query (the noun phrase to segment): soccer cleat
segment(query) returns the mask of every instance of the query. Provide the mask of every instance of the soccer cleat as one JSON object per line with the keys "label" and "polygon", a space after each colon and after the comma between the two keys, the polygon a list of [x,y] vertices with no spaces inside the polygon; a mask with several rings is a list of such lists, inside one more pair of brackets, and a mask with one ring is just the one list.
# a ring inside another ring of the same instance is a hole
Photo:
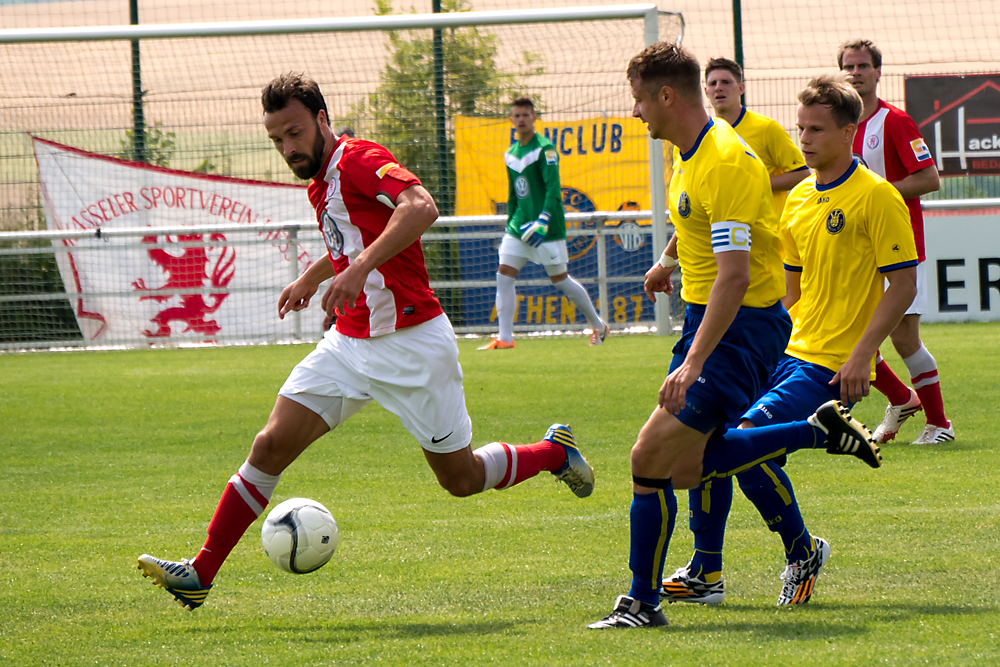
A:
{"label": "soccer cleat", "polygon": [[550,442],[561,445],[565,450],[567,458],[566,463],[557,471],[552,473],[556,478],[566,483],[576,496],[584,498],[590,495],[593,491],[595,479],[594,470],[580,452],[576,444],[575,439],[569,426],[557,423],[550,426],[543,439]]}
{"label": "soccer cleat", "polygon": [[610,331],[609,327],[606,323],[602,323],[600,330],[593,330],[588,341],[590,346],[598,346],[603,344]]}
{"label": "soccer cleat", "polygon": [[880,448],[871,441],[871,434],[865,426],[853,418],[846,407],[836,400],[831,400],[823,405],[807,420],[809,424],[823,431],[826,435],[828,453],[838,455],[852,455],[862,460],[874,469],[881,466]]}
{"label": "soccer cleat", "polygon": [[138,559],[138,569],[142,570],[143,577],[151,577],[153,584],[165,589],[174,597],[178,604],[191,611],[203,604],[212,586],[202,586],[198,575],[191,563],[186,559],[176,562],[161,560],[147,554],[142,554]]}
{"label": "soccer cleat", "polygon": [[831,552],[829,543],[821,538],[813,536],[815,547],[814,551],[808,558],[797,561],[789,561],[784,571],[780,576],[784,583],[777,602],[777,606],[796,604],[804,604],[808,602],[814,590],[815,582],[828,559]]}
{"label": "soccer cleat", "polygon": [[873,441],[878,444],[884,444],[894,439],[903,424],[907,419],[923,409],[921,402],[916,392],[910,387],[910,398],[906,403],[896,406],[888,405],[882,422],[873,433]]}
{"label": "soccer cleat", "polygon": [[955,434],[950,421],[947,428],[939,427],[929,423],[925,425],[924,429],[914,442],[913,444],[930,444],[947,442],[955,440]]}
{"label": "soccer cleat", "polygon": [[515,348],[515,343],[513,340],[507,344],[497,338],[493,338],[490,343],[489,343],[476,349],[481,350],[510,349]]}
{"label": "soccer cleat", "polygon": [[690,576],[689,564],[680,568],[671,576],[662,580],[660,595],[661,599],[669,603],[678,602],[685,602],[703,604],[713,606],[722,602],[725,596],[722,576],[717,582],[709,584],[696,577]]}
{"label": "soccer cleat", "polygon": [[660,605],[654,606],[621,594],[616,601],[614,610],[607,617],[586,626],[591,629],[626,628],[667,626],[668,622],[663,613]]}

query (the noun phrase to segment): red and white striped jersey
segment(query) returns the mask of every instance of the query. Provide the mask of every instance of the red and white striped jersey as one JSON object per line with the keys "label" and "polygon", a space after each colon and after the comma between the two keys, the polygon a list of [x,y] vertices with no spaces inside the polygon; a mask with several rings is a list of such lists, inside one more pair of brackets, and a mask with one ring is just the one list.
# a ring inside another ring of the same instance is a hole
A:
{"label": "red and white striped jersey", "polygon": [[[319,174],[308,186],[308,196],[315,209],[330,259],[337,273],[345,270],[358,255],[382,234],[393,212],[397,196],[409,187],[420,184],[419,179],[399,164],[387,149],[373,142],[342,136]],[[421,245],[417,240],[368,274],[365,285],[354,307],[338,312],[336,328],[343,335],[355,338],[365,338],[383,335],[430,320],[444,312],[430,287]]]}
{"label": "red and white striped jersey", "polygon": [[[897,182],[917,171],[934,165],[930,152],[915,123],[904,111],[879,99],[876,113],[860,123],[854,138],[853,151],[867,167],[890,182]],[[923,218],[919,196],[904,200],[910,213],[919,261],[925,261]]]}

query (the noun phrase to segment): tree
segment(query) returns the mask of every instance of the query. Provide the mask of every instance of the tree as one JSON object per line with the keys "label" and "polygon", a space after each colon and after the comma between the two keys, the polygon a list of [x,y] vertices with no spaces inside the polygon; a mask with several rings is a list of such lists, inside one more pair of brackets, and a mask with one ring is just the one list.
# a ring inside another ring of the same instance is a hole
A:
{"label": "tree", "polygon": [[[444,100],[443,108],[445,133],[442,141],[438,131],[438,98],[435,94],[435,49],[433,31],[389,32],[387,48],[389,57],[377,88],[351,107],[348,117],[339,121],[352,127],[359,137],[375,141],[387,147],[404,166],[415,174],[434,197],[442,216],[454,213],[455,155],[453,117],[457,115],[505,117],[509,114],[509,103],[524,91],[518,77],[543,73],[539,54],[522,52],[517,72],[504,72],[495,64],[499,48],[497,35],[474,27],[440,29]],[[453,240],[434,241],[432,232],[424,236],[424,254],[431,281],[446,281],[461,278],[458,244]],[[454,324],[462,324],[461,289],[436,289],[437,296]],[[470,11],[468,0],[441,0],[441,8],[444,13]],[[393,14],[392,0],[376,0],[376,15],[383,16]]]}
{"label": "tree", "polygon": [[[441,212],[446,215],[453,213],[453,192],[442,191],[442,180],[454,184],[454,133],[450,120],[456,115],[507,116],[513,93],[522,90],[518,77],[542,73],[538,55],[524,52],[518,66],[520,71],[512,73],[500,70],[495,61],[499,48],[497,35],[473,27],[441,29],[445,100],[444,108],[447,132],[445,145],[439,145],[436,129],[433,38],[429,31],[388,33],[389,58],[376,89],[353,105],[344,123],[352,126],[360,136],[376,141],[390,149],[400,162],[414,173],[437,199],[448,203]],[[471,6],[467,0],[441,0],[442,12],[470,11]],[[392,0],[376,0],[376,15],[383,16],[393,14]]]}

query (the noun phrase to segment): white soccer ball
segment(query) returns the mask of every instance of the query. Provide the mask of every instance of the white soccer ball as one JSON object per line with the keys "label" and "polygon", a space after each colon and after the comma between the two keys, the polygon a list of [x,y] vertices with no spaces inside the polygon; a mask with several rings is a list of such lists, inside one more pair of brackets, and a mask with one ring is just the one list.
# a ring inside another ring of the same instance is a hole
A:
{"label": "white soccer ball", "polygon": [[305,498],[292,498],[281,503],[271,510],[262,526],[262,544],[267,557],[279,568],[292,574],[305,574],[317,570],[329,561],[338,546],[338,528],[332,515],[321,503]]}

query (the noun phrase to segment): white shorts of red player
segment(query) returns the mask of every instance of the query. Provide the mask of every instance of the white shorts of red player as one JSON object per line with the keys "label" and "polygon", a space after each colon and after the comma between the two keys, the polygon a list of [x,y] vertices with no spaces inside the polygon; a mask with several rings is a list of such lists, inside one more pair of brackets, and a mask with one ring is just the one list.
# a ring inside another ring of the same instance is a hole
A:
{"label": "white shorts of red player", "polygon": [[460,450],[471,442],[471,421],[466,408],[456,340],[452,326],[446,315],[442,314],[432,320],[385,335],[369,338],[350,338],[330,329],[313,351],[295,367],[279,391],[280,395],[297,402],[321,416],[332,430],[373,400],[396,416],[424,449],[436,453],[448,453]]}

